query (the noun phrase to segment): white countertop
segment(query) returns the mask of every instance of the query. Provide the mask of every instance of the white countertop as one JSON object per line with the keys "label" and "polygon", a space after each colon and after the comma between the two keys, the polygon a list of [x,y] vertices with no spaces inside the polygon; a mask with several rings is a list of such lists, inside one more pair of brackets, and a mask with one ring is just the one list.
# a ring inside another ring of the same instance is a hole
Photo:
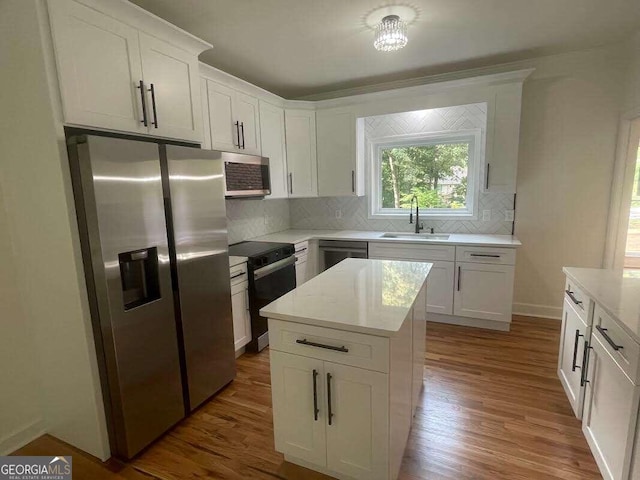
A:
{"label": "white countertop", "polygon": [[620,271],[590,268],[584,268],[564,267],[563,272],[569,277],[607,312],[636,342],[640,343],[640,272],[630,271]]}
{"label": "white countertop", "polygon": [[343,261],[310,280],[261,309],[259,313],[265,317],[349,331],[382,336],[392,336],[399,330],[412,307],[432,267],[432,263],[362,259],[349,258]]}
{"label": "white countertop", "polygon": [[[380,238],[386,232],[373,231],[337,230],[305,230],[291,229],[280,232],[257,237],[251,240],[259,241],[292,243],[296,243],[314,239],[341,240],[354,240],[384,242],[455,245],[464,245],[487,246],[515,248],[522,244],[515,236],[507,235],[472,234],[451,234],[447,240],[418,240],[402,238]],[[412,232],[400,232],[404,234]]]}
{"label": "white countertop", "polygon": [[229,256],[229,264],[230,268],[240,264],[245,263],[249,260],[248,259],[247,257],[239,256]]}

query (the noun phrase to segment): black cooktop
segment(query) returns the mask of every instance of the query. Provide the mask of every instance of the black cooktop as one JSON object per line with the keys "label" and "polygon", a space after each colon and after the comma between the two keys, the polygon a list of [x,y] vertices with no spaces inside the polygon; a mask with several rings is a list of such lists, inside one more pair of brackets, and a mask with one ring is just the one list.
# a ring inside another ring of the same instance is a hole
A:
{"label": "black cooktop", "polygon": [[276,257],[282,258],[286,258],[294,253],[294,245],[286,243],[266,242],[248,241],[244,241],[229,246],[229,255],[236,256],[243,256],[253,260],[258,257],[269,256],[269,254],[277,253]]}

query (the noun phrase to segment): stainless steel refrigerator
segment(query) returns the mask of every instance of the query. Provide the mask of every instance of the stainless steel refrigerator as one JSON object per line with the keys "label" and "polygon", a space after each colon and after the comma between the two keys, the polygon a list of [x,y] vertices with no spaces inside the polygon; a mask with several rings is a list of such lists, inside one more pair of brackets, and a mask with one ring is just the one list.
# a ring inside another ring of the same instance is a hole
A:
{"label": "stainless steel refrigerator", "polygon": [[235,375],[223,170],[221,153],[188,147],[91,135],[69,137],[68,148],[88,293],[108,422],[112,453],[123,458],[131,458],[233,379]]}

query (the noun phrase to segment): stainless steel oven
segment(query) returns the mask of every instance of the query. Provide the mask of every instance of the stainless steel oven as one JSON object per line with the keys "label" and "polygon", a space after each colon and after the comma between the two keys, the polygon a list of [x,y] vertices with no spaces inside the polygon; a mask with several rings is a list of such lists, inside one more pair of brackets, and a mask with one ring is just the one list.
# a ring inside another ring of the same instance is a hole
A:
{"label": "stainless steel oven", "polygon": [[320,270],[323,271],[338,263],[346,258],[368,258],[368,243],[360,241],[321,240],[319,241],[320,263]]}

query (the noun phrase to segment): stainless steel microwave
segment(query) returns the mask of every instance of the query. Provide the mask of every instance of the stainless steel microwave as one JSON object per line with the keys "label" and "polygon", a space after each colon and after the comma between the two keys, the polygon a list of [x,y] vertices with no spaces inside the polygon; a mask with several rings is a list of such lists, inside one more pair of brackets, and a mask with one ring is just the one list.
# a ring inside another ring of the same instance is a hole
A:
{"label": "stainless steel microwave", "polygon": [[224,165],[225,183],[225,195],[228,198],[243,197],[262,197],[271,194],[269,166],[269,159],[264,157],[224,152],[222,155]]}

